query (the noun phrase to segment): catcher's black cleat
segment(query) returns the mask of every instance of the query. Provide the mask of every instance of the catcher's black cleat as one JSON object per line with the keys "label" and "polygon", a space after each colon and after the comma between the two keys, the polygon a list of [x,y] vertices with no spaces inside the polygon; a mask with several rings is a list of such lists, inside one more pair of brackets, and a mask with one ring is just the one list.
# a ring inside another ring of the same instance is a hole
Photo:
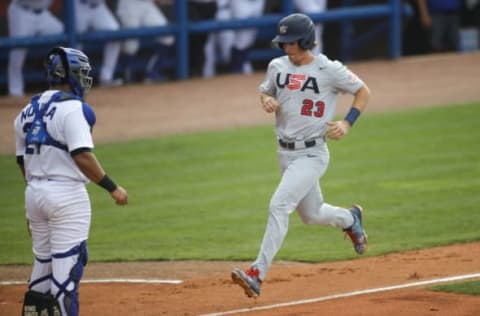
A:
{"label": "catcher's black cleat", "polygon": [[251,267],[244,272],[237,268],[232,271],[231,276],[233,282],[237,284],[243,288],[247,296],[257,298],[260,294],[260,290],[262,281],[259,278],[259,270]]}
{"label": "catcher's black cleat", "polygon": [[367,249],[367,239],[368,237],[362,226],[362,207],[358,205],[353,205],[350,211],[354,219],[354,223],[349,227],[343,230],[350,238],[354,246],[355,251],[359,254],[365,253]]}

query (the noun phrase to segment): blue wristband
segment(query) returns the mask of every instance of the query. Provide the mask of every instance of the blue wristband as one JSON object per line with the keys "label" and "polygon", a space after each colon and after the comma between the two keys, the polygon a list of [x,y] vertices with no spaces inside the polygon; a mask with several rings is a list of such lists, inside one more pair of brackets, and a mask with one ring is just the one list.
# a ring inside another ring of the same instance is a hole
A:
{"label": "blue wristband", "polygon": [[351,107],[347,115],[345,116],[344,120],[345,120],[351,125],[349,126],[353,126],[354,123],[360,115],[361,112],[355,107]]}

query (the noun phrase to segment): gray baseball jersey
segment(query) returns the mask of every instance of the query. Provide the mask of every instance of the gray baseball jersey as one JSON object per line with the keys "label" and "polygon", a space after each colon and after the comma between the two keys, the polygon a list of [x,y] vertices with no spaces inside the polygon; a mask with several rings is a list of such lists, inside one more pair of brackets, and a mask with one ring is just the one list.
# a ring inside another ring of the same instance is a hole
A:
{"label": "gray baseball jersey", "polygon": [[288,56],[283,56],[272,60],[269,64],[265,80],[259,86],[260,91],[276,98],[279,103],[279,109],[276,113],[276,133],[278,138],[285,141],[308,140],[324,136],[327,128],[326,122],[331,121],[336,113],[337,93],[345,92],[353,94],[365,84],[353,73],[339,61],[333,61],[320,53],[310,64],[297,67],[289,61]]}

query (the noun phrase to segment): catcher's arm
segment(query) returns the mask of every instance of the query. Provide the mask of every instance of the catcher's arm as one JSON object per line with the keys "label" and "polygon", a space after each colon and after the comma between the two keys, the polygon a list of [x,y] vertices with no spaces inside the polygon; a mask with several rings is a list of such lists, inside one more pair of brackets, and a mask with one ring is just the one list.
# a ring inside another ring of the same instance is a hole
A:
{"label": "catcher's arm", "polygon": [[127,191],[123,188],[117,185],[108,177],[93,153],[87,148],[83,148],[76,150],[71,153],[72,157],[76,164],[86,177],[90,179],[91,181],[96,183],[107,190],[118,205],[124,205],[128,203],[128,196]]}
{"label": "catcher's arm", "polygon": [[[21,156],[16,156],[16,160],[17,164],[19,167],[22,174],[24,181],[25,179],[25,175],[24,160],[23,155],[19,155]],[[29,225],[29,221],[27,217],[26,220],[26,224],[28,233],[31,238],[31,231]]]}
{"label": "catcher's arm", "polygon": [[370,91],[367,85],[365,83],[354,95],[354,99],[351,107],[349,111],[343,120],[326,122],[328,126],[327,129],[326,136],[333,140],[339,140],[346,136],[355,121],[365,108],[367,104],[370,97]]}

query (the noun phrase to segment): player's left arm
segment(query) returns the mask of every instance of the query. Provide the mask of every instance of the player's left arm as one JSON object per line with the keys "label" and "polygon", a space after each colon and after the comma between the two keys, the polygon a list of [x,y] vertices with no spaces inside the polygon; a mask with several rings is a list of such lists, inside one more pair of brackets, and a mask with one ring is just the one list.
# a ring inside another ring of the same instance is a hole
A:
{"label": "player's left arm", "polygon": [[[25,176],[24,158],[23,155],[17,155],[16,158],[17,165],[18,165],[22,174],[24,180],[26,179]],[[29,221],[27,217],[26,220],[26,224],[28,233],[31,238],[31,232],[29,224]]]}
{"label": "player's left arm", "polygon": [[333,140],[339,140],[346,136],[354,123],[366,107],[370,97],[370,90],[365,83],[354,93],[354,99],[351,107],[346,115],[343,120],[335,121],[331,122],[327,122],[328,127],[326,133],[327,137]]}
{"label": "player's left arm", "polygon": [[96,157],[90,148],[80,148],[71,152],[71,155],[75,163],[85,176],[100,186],[107,190],[118,205],[124,205],[128,203],[128,195],[125,189],[120,186],[117,186],[107,175],[98,161]]}

